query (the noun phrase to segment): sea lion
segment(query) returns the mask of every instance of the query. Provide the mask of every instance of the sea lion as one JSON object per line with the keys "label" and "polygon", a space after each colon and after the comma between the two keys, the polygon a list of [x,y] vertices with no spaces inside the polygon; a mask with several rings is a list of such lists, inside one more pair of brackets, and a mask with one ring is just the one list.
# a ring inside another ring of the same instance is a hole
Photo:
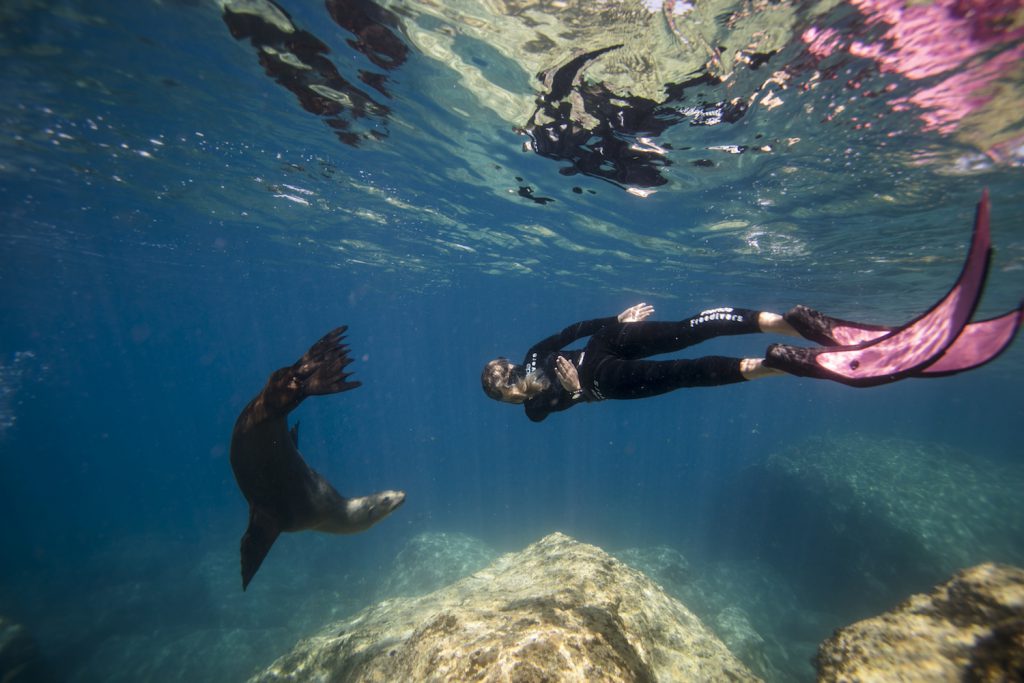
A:
{"label": "sea lion", "polygon": [[241,563],[242,585],[244,591],[280,533],[307,530],[346,534],[364,531],[397,509],[405,500],[405,492],[388,490],[357,498],[344,498],[320,475],[306,464],[297,448],[298,425],[289,432],[287,417],[307,396],[339,393],[359,387],[362,383],[349,380],[350,374],[343,371],[352,361],[343,342],[346,325],[330,332],[313,345],[296,363],[273,372],[265,387],[242,411],[235,424],[231,441],[230,461],[238,485],[250,506],[248,527],[241,540]]}

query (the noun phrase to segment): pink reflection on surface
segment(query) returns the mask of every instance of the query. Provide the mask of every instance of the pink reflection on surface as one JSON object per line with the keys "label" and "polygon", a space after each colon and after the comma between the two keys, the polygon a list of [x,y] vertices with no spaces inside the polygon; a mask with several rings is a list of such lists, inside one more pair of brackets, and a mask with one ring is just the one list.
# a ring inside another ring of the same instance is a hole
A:
{"label": "pink reflection on surface", "polygon": [[1024,0],[938,0],[930,3],[910,2],[906,0],[850,0],[863,15],[866,28],[879,27],[885,30],[878,39],[859,40],[850,33],[842,33],[831,28],[810,27],[804,31],[802,38],[811,54],[820,59],[842,53],[873,60],[882,72],[894,73],[915,81],[946,76],[938,82],[922,88],[907,96],[891,100],[889,104],[898,112],[912,105],[921,109],[920,117],[926,128],[948,134],[956,130],[961,119],[982,108],[992,100],[996,81],[1005,76],[1024,58]]}

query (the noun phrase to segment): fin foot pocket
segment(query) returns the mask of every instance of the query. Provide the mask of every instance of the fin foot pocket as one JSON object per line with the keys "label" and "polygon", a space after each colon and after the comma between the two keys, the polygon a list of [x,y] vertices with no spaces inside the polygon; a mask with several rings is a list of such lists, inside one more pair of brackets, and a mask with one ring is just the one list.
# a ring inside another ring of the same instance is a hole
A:
{"label": "fin foot pocket", "polygon": [[783,317],[803,338],[825,346],[849,346],[875,340],[893,331],[887,326],[858,323],[828,316],[806,306],[798,305],[784,313]]}

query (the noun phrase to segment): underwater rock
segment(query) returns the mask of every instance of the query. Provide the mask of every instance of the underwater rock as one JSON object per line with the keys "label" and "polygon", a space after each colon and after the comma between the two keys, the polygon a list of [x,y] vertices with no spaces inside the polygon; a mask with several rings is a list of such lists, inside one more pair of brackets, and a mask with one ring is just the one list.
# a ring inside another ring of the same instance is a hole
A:
{"label": "underwater rock", "polygon": [[917,681],[1024,681],[1024,570],[1011,566],[986,563],[960,572],[928,594],[914,595],[891,611],[841,629],[820,645],[817,660],[820,681],[897,680],[911,683]]}
{"label": "underwater rock", "polygon": [[50,680],[40,654],[34,641],[23,626],[0,615],[0,680],[4,683],[39,683]]}
{"label": "underwater rock", "polygon": [[462,533],[426,532],[413,537],[398,554],[395,559],[393,568],[377,592],[380,598],[422,595],[438,589],[481,569],[493,561],[497,555],[495,551],[480,540]]}
{"label": "underwater rock", "polygon": [[[614,553],[616,557],[654,580],[671,596],[679,600],[721,639],[733,654],[757,675],[766,680],[807,680],[813,673],[809,662],[821,637],[805,642],[807,629],[794,628],[792,622],[797,614],[806,619],[807,615],[794,608],[796,601],[792,590],[783,578],[775,575],[770,568],[756,562],[692,562],[677,549],[663,546],[632,548]],[[772,633],[784,629],[788,637],[797,639],[798,643],[780,643]]]}
{"label": "underwater rock", "polygon": [[1019,492],[1024,489],[1024,468],[990,462],[941,444],[851,435],[840,438],[812,438],[749,467],[721,488],[709,527],[734,530],[719,546],[740,557],[758,557],[799,586],[803,603],[837,614],[863,616],[937,581],[961,568],[990,560],[1019,565],[1024,559],[1024,516],[1019,514]]}
{"label": "underwater rock", "polygon": [[678,597],[685,588],[693,583],[696,578],[686,557],[677,549],[664,546],[641,548],[631,548],[613,553],[615,557],[632,567],[642,572],[664,587],[671,594]]}
{"label": "underwater rock", "polygon": [[304,641],[251,681],[319,680],[346,681],[453,680],[752,681],[758,680],[683,604],[665,594],[653,581],[597,548],[555,532],[520,552],[501,556],[491,566],[430,595],[385,601]]}
{"label": "underwater rock", "polygon": [[762,677],[774,680],[782,680],[771,663],[767,652],[765,639],[754,627],[746,611],[736,606],[728,606],[707,620],[712,629],[738,658]]}

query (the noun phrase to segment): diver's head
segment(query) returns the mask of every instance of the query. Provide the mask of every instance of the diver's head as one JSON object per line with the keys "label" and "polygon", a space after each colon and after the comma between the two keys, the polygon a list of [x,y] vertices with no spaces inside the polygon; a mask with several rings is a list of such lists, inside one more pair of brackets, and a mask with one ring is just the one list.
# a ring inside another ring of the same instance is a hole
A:
{"label": "diver's head", "polygon": [[528,372],[525,367],[511,363],[508,359],[501,357],[491,361],[485,365],[481,377],[482,386],[485,393],[491,398],[503,402],[521,404],[549,387],[550,383],[543,372],[539,370]]}
{"label": "diver's head", "polygon": [[523,392],[517,390],[517,382],[525,374],[522,368],[512,363],[504,357],[499,357],[489,362],[485,365],[481,375],[482,388],[487,396],[495,400],[512,403],[521,403],[528,398]]}

